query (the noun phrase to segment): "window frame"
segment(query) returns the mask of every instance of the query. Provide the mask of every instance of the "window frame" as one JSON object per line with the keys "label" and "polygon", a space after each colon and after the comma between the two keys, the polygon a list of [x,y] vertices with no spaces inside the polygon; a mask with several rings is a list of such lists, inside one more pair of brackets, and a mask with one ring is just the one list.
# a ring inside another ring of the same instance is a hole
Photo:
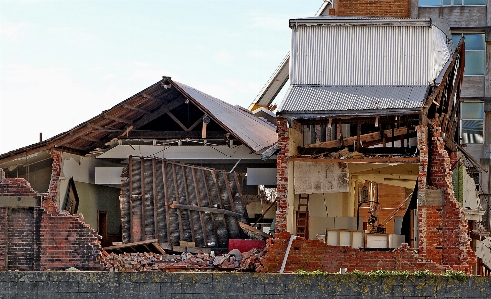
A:
{"label": "window frame", "polygon": [[[460,128],[459,133],[460,143],[462,144],[483,145],[484,143],[485,130],[484,115],[485,114],[484,109],[484,101],[464,101],[460,103],[460,112],[461,116],[459,121],[460,123]],[[481,136],[482,141],[480,142],[468,142],[470,141],[464,142],[463,133],[463,122],[465,121],[478,121],[482,122],[482,127]],[[463,105],[469,103],[477,103],[481,104],[482,118],[464,118],[462,115],[463,109]]]}
{"label": "window frame", "polygon": [[[469,35],[481,35],[483,40],[482,47],[482,49],[472,49],[472,50],[467,47],[465,49],[466,54],[468,53],[471,52],[476,53],[481,52],[484,59],[484,67],[482,71],[482,73],[476,74],[466,74],[464,69],[464,76],[485,76],[486,72],[486,66],[485,68],[486,58],[486,48],[485,33],[481,32],[452,32],[452,39],[454,40],[454,47],[455,49],[457,45],[456,41],[458,40],[453,38],[455,37],[459,37],[458,41],[462,35],[464,38],[464,43],[465,41],[465,37]],[[466,62],[468,61],[467,56],[467,54],[466,57]]]}
{"label": "window frame", "polygon": [[485,6],[487,5],[486,0],[484,0],[484,3],[482,4],[466,4],[464,3],[468,0],[457,0],[462,2],[462,4],[454,4],[454,1],[456,0],[448,0],[446,1],[451,1],[451,4],[444,4],[444,1],[446,0],[439,0],[440,4],[431,5],[427,4],[421,4],[422,1],[425,1],[423,0],[418,0],[418,7],[446,7],[465,6]]}

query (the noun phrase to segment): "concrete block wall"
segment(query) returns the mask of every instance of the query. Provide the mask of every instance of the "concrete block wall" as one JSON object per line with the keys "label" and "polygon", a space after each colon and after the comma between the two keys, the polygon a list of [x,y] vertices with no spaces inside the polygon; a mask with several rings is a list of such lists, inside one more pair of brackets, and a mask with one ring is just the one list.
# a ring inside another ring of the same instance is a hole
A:
{"label": "concrete block wall", "polygon": [[[98,270],[102,268],[99,260],[101,252],[99,237],[83,220],[82,215],[73,215],[59,210],[54,202],[49,200],[52,194],[42,196],[34,191],[26,180],[21,178],[5,178],[4,172],[0,168],[0,197],[7,198],[11,197],[16,198],[31,196],[41,199],[41,206],[20,207],[16,206],[4,206],[0,208],[0,270],[48,270],[65,269],[71,267],[87,270]],[[48,198],[48,203],[44,202]]]}
{"label": "concrete block wall", "polygon": [[47,298],[51,299],[66,298],[120,298],[124,299],[151,298],[210,298],[214,299],[231,298],[245,298],[249,299],[262,298],[278,299],[283,298],[335,298],[356,299],[389,298],[393,299],[414,298],[491,298],[491,277],[466,277],[459,279],[444,277],[420,277],[400,275],[386,278],[350,275],[309,275],[287,274],[206,273],[174,273],[152,272],[127,273],[89,272],[0,272],[0,298]]}

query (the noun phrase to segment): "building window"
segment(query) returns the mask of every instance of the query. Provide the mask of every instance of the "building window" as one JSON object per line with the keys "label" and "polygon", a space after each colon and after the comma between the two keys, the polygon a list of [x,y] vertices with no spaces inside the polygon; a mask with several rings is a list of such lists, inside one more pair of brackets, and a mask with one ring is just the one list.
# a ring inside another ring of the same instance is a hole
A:
{"label": "building window", "polygon": [[482,144],[484,140],[484,102],[465,102],[461,104],[461,144]]}
{"label": "building window", "polygon": [[420,7],[431,6],[453,6],[472,5],[486,5],[486,0],[419,0],[419,5]]}
{"label": "building window", "polygon": [[[463,34],[465,42],[465,68],[464,75],[485,75],[485,39],[484,34]],[[456,47],[458,43],[462,36],[462,34],[456,34],[452,35],[454,46]]]}

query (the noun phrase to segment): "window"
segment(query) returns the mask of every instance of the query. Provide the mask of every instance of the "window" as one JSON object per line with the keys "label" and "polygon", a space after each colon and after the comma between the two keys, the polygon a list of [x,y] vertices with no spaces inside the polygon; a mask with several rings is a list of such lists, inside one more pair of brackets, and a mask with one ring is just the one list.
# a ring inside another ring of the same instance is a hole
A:
{"label": "window", "polygon": [[486,0],[419,0],[419,5],[420,7],[433,6],[453,6],[472,5],[486,5]]}
{"label": "window", "polygon": [[484,140],[483,136],[484,136],[483,128],[484,128],[484,102],[465,102],[461,104],[461,144],[482,144]]}
{"label": "window", "polygon": [[[485,41],[484,34],[464,34],[465,46],[465,68],[464,75],[484,75],[485,71]],[[462,34],[453,34],[452,37],[455,48],[462,36]]]}

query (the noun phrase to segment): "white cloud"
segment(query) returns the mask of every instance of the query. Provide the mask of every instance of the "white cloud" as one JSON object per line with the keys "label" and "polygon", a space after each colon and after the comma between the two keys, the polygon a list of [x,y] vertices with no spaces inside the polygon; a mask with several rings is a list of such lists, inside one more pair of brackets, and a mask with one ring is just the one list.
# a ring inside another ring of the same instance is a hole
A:
{"label": "white cloud", "polygon": [[17,40],[22,38],[31,27],[32,29],[32,25],[27,23],[18,23],[2,22],[0,26],[0,35],[5,37],[11,40]]}
{"label": "white cloud", "polygon": [[152,69],[135,69],[129,79],[133,81],[137,81],[140,80],[146,82],[152,82],[154,83],[161,79],[164,74],[165,76],[165,73],[160,70]]}
{"label": "white cloud", "polygon": [[108,80],[113,79],[117,77],[115,74],[107,74],[103,76],[102,79],[104,80]]}
{"label": "white cloud", "polygon": [[250,23],[252,27],[257,28],[263,28],[271,30],[290,30],[288,22],[289,18],[287,15],[279,14],[270,14],[259,12],[254,13],[250,14]]}
{"label": "white cloud", "polygon": [[0,120],[1,139],[0,144],[0,153],[2,153],[38,142],[40,132],[42,132],[44,140],[66,131],[106,110],[134,94],[134,87],[126,87],[107,85],[100,89],[95,89],[93,85],[86,86],[82,85],[73,77],[70,69],[48,67],[50,68],[35,68],[24,65],[1,66],[3,81],[9,83],[0,85],[2,113]]}
{"label": "white cloud", "polygon": [[152,65],[151,63],[138,61],[134,61],[131,63],[133,66],[142,67],[151,67]]}
{"label": "white cloud", "polygon": [[84,46],[93,43],[96,38],[95,34],[85,32],[84,30],[74,27],[52,27],[47,29],[47,32],[65,40],[74,45],[79,46]]}
{"label": "white cloud", "polygon": [[220,50],[213,56],[213,60],[219,63],[225,64],[230,62],[234,60],[234,59],[233,55],[228,52],[224,50]]}

